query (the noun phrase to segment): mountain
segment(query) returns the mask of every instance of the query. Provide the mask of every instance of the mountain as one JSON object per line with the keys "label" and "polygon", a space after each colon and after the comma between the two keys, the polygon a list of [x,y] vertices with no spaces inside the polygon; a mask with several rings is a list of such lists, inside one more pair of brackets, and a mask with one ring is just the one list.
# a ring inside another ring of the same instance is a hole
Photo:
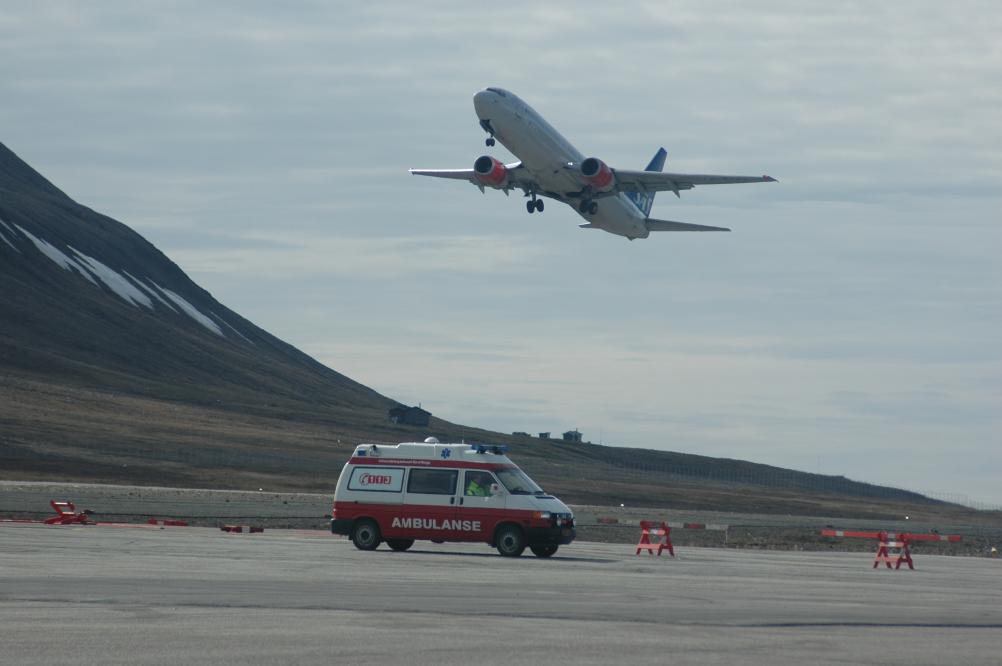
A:
{"label": "mountain", "polygon": [[325,366],[231,311],[190,279],[175,263],[129,227],[75,202],[0,143],[0,477],[231,488],[330,490],[353,445],[360,441],[412,441],[433,434],[447,441],[461,439],[509,444],[516,459],[548,488],[575,502],[821,513],[851,511],[861,515],[895,515],[905,506],[936,504],[916,493],[741,461],[503,435],[433,419],[428,429],[389,423],[386,412],[396,402]]}

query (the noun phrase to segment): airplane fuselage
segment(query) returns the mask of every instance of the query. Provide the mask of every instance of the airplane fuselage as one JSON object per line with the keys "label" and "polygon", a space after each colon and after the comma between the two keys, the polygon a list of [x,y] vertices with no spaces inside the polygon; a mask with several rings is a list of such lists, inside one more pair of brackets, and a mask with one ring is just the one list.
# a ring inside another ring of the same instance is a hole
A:
{"label": "airplane fuselage", "polygon": [[567,194],[581,189],[581,182],[575,169],[584,160],[584,156],[539,114],[522,100],[511,92],[498,89],[486,89],[474,95],[474,106],[482,125],[488,131],[522,162],[522,166],[538,183],[541,189],[536,194],[553,198],[568,204],[591,226],[631,239],[648,237],[649,231],[645,223],[645,216],[623,192],[603,198],[595,213],[582,213]]}

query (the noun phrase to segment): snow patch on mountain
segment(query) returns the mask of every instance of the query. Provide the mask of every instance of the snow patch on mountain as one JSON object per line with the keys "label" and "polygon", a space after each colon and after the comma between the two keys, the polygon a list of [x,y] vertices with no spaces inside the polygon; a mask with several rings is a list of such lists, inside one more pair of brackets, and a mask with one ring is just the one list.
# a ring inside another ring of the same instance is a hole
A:
{"label": "snow patch on mountain", "polygon": [[78,256],[78,260],[86,264],[94,275],[98,277],[105,285],[124,300],[136,306],[142,306],[152,310],[153,306],[151,299],[138,289],[125,277],[101,262],[70,247],[73,252]]}
{"label": "snow patch on mountain", "polygon": [[177,312],[177,310],[153,288],[146,285],[139,279],[132,275],[128,272],[123,270],[122,272],[144,291],[155,298],[170,310]]}
{"label": "snow patch on mountain", "polygon": [[[20,250],[14,245],[12,241],[8,239],[4,233],[0,230],[0,238],[8,245],[17,252],[20,253]],[[15,232],[7,224],[7,223],[0,219],[0,223],[13,237]]]}
{"label": "snow patch on mountain", "polygon": [[60,250],[42,239],[35,236],[19,225],[14,224],[36,247],[41,252],[52,261],[67,271],[76,271],[90,282],[96,286],[97,282],[87,269],[76,260],[65,254]]}
{"label": "snow patch on mountain", "polygon": [[154,286],[167,296],[187,314],[193,319],[207,329],[221,337],[225,337],[221,329],[213,320],[202,313],[190,303],[178,294],[153,282]]}
{"label": "snow patch on mountain", "polygon": [[249,339],[241,333],[235,328],[220,317],[214,313],[211,313],[213,318],[218,322],[222,324],[228,328],[245,341],[252,345],[255,343]]}
{"label": "snow patch on mountain", "polygon": [[[178,308],[206,329],[221,337],[226,337],[219,325],[212,319],[216,318],[242,338],[247,339],[211,311],[212,318],[204,314],[188,301],[175,292],[161,286],[149,278],[145,278],[149,284],[125,271],[120,273],[97,259],[81,252],[70,246],[66,246],[75,257],[68,255],[43,239],[35,236],[19,225],[13,224],[21,233],[32,242],[41,253],[65,270],[75,271],[97,287],[99,280],[119,297],[134,307],[154,310],[153,298],[177,314]],[[17,250],[13,243],[0,231],[0,236],[8,245]],[[1,219],[0,223],[14,236],[14,231]]]}

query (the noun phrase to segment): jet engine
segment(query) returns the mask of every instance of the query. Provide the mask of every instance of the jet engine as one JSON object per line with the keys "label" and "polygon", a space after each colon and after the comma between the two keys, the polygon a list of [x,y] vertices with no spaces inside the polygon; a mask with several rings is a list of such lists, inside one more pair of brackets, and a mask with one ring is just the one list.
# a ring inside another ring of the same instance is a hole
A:
{"label": "jet engine", "polygon": [[608,191],[614,188],[615,183],[614,175],[611,169],[600,159],[593,157],[589,157],[582,161],[580,165],[580,172],[584,182],[597,192]]}
{"label": "jet engine", "polygon": [[508,173],[506,167],[499,160],[487,155],[478,158],[474,164],[474,171],[477,181],[482,184],[493,188],[500,189],[504,188],[508,180]]}

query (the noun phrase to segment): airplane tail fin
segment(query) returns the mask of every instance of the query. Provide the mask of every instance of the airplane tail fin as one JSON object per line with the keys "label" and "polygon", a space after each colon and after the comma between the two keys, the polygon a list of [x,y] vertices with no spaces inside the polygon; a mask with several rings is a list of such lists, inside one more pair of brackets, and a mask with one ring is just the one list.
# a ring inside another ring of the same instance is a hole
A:
{"label": "airplane tail fin", "polygon": [[[654,192],[629,192],[626,195],[643,214],[646,218],[651,211],[655,194]],[[667,155],[666,151],[662,146],[657,152],[645,169],[645,171],[661,172],[663,170]]]}

